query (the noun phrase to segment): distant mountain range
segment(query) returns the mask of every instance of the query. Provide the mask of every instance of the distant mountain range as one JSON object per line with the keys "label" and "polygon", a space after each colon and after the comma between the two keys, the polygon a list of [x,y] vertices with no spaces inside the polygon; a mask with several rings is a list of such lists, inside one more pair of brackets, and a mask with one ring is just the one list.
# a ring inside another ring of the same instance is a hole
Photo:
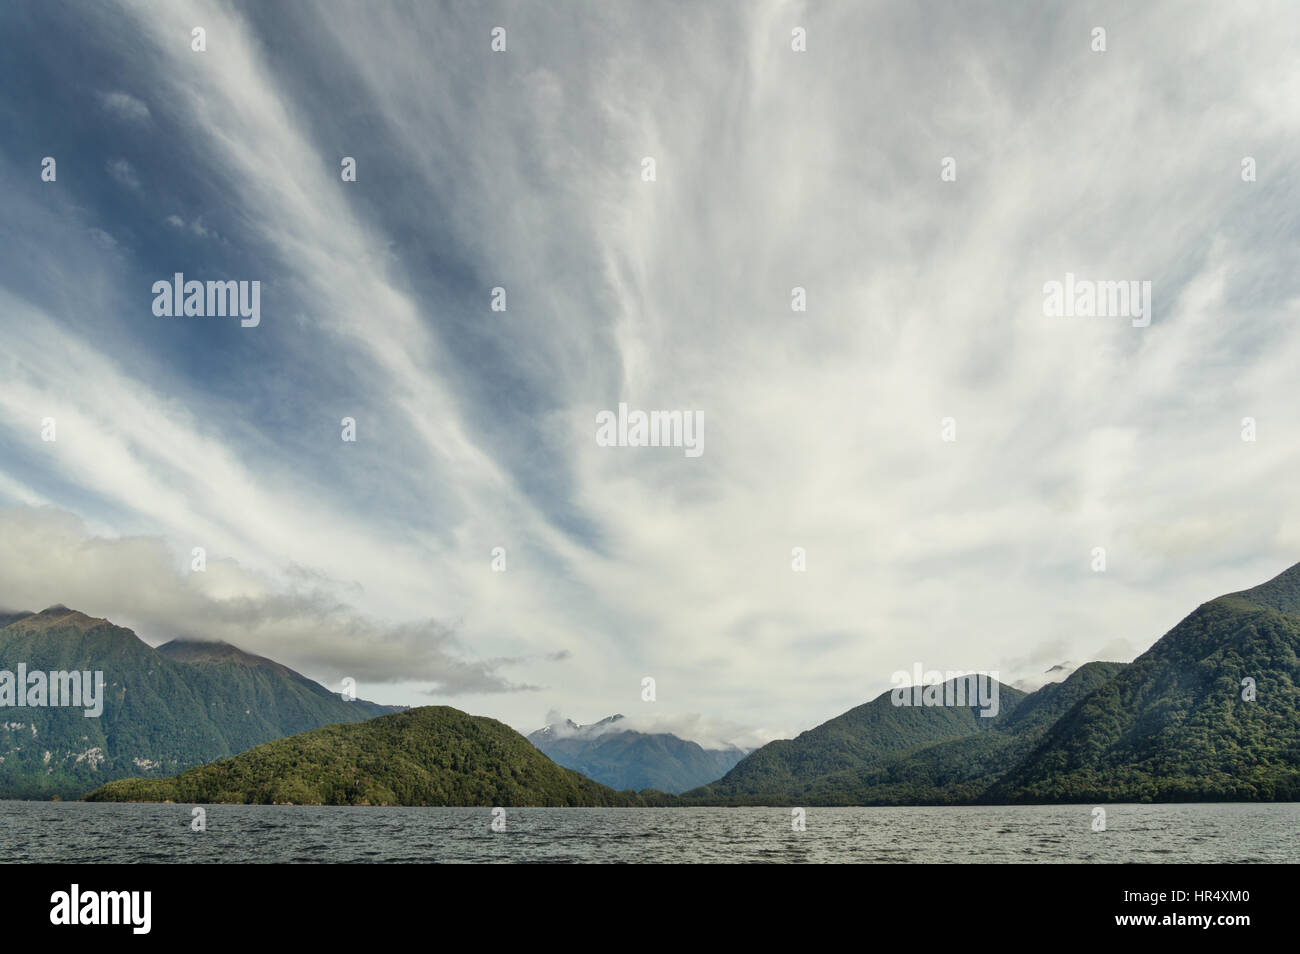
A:
{"label": "distant mountain range", "polygon": [[375,718],[366,722],[334,725],[260,745],[239,756],[189,770],[173,779],[125,779],[109,783],[87,796],[90,801],[125,801],[337,805],[528,806],[614,807],[644,804],[636,793],[615,791],[551,761],[514,730],[495,720],[471,716],[450,707],[430,706]]}
{"label": "distant mountain range", "polygon": [[[984,717],[976,706],[895,706],[890,691],[790,740],[773,741],[744,759],[724,777],[711,784],[685,793],[686,799],[725,804],[799,804],[816,805],[963,804],[977,801],[1001,774],[1030,752],[1034,744],[1077,702],[1121,672],[1125,664],[1092,662],[1078,669],[1064,683],[1049,683],[1032,694],[998,683],[998,714]],[[963,677],[967,690],[976,677]]]}
{"label": "distant mountain range", "polygon": [[283,665],[218,642],[172,642],[152,649],[131,631],[61,606],[53,606],[39,613],[12,613],[0,618],[0,670],[57,671],[104,671],[103,715],[86,719],[81,708],[0,707],[0,798],[77,798],[110,779],[132,776],[168,776],[189,767],[233,755],[263,742],[332,723],[358,721],[397,710],[360,700],[350,702]]}
{"label": "distant mountain range", "polygon": [[547,726],[528,735],[526,739],[555,762],[615,789],[651,789],[676,794],[719,778],[746,755],[745,751],[735,747],[718,750],[705,748],[697,743],[666,733],[645,733],[617,727],[625,718],[618,713],[594,724],[580,725],[570,720]]}
{"label": "distant mountain range", "polygon": [[793,739],[773,742],[749,755],[719,781],[684,794],[689,801],[714,804],[924,804],[1283,800],[1300,800],[1300,568],[1298,564],[1263,585],[1204,603],[1131,664],[1087,663],[1060,683],[1050,683],[1030,694],[1002,685],[1000,714],[984,719],[972,708],[913,708],[892,706],[889,692]]}
{"label": "distant mountain range", "polygon": [[[867,805],[1299,800],[1300,796],[1300,569],[1299,564],[1259,587],[1211,600],[1199,607],[1131,664],[1091,661],[1030,693],[999,683],[997,715],[982,716],[977,705],[898,706],[888,692],[790,740],[770,742],[679,797],[665,792],[693,774],[712,771],[701,758],[731,758],[677,738],[622,730],[617,716],[585,728],[567,721],[533,733],[530,741],[502,724],[445,707],[427,707],[359,722],[383,707],[349,703],[283,666],[221,644],[170,644],[153,651],[127,630],[59,607],[10,619],[0,630],[0,670],[23,661],[32,669],[104,669],[109,683],[102,719],[85,719],[78,709],[0,709],[0,791],[6,797],[77,794],[106,779],[172,773],[215,758],[174,778],[125,778],[96,790],[95,799],[430,805]],[[553,762],[553,757],[635,791],[618,791]]]}

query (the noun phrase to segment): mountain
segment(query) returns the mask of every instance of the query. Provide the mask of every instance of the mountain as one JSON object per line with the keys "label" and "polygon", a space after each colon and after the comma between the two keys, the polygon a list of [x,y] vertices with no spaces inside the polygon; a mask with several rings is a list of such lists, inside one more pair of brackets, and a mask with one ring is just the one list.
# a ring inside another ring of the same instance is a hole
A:
{"label": "mountain", "polygon": [[721,750],[705,749],[697,743],[666,733],[645,733],[614,727],[625,718],[620,713],[590,725],[578,725],[570,720],[540,729],[527,736],[528,740],[555,762],[615,789],[652,789],[675,794],[721,777],[746,754],[743,750],[733,747]]}
{"label": "mountain", "polygon": [[1067,661],[1052,666],[1041,674],[1019,679],[1012,683],[1014,687],[1025,692],[1033,692],[1048,684],[1062,682],[1079,667],[1072,663]]}
{"label": "mountain", "polygon": [[[1054,725],[1037,747],[987,794],[990,800],[1010,802],[1300,800],[1300,568],[1299,564],[1258,587],[1218,598],[1197,608],[1115,678],[1096,690]],[[1244,699],[1246,679],[1253,680],[1255,699]]]}
{"label": "mountain", "polygon": [[[976,706],[899,707],[889,692],[792,740],[771,743],[753,754],[715,784],[685,793],[685,798],[704,803],[848,805],[960,804],[974,803],[1040,740],[1062,715],[1124,668],[1124,664],[1093,662],[1078,668],[1063,682],[1052,682],[1029,695],[999,683],[998,714],[984,717]],[[970,699],[972,677],[963,677],[945,684],[964,682]]]}
{"label": "mountain", "polygon": [[[123,780],[96,791],[96,798],[315,802],[333,804],[750,804],[767,805],[1086,803],[1110,802],[1300,800],[1300,569],[1299,564],[1260,586],[1214,599],[1197,608],[1131,664],[1090,662],[1030,693],[999,683],[997,714],[982,716],[970,675],[944,685],[965,690],[962,704],[898,705],[888,692],[790,740],[775,741],[746,756],[716,780],[675,798],[660,791],[618,792],[551,762],[537,747],[557,747],[557,758],[583,757],[590,772],[625,771],[638,760],[683,759],[678,748],[653,749],[660,737],[621,730],[616,716],[588,728],[568,722],[534,733],[532,743],[497,722],[438,707],[305,732],[169,779]],[[158,761],[178,769],[237,751],[245,738],[279,730],[296,719],[334,714],[337,705],[357,720],[361,711],[282,666],[223,645],[147,647],[129,631],[57,606],[39,614],[16,614],[0,632],[0,669],[24,660],[33,669],[102,668],[110,684],[103,719],[83,719],[80,710],[28,709],[21,721],[0,723],[0,792],[26,785],[38,794],[118,775],[163,774]],[[623,785],[656,784],[626,777]]]}
{"label": "mountain", "polygon": [[350,702],[284,666],[221,643],[171,643],[154,650],[129,630],[60,605],[35,613],[7,614],[0,632],[0,670],[16,673],[21,663],[29,671],[103,671],[104,685],[101,716],[87,719],[82,708],[5,706],[0,716],[0,798],[75,798],[111,779],[143,775],[169,775],[189,767],[240,752],[262,742],[336,722],[357,721],[391,710],[368,703]]}
{"label": "mountain", "polygon": [[[310,712],[323,700],[344,701],[341,695],[332,692],[316,682],[273,660],[246,652],[230,644],[220,641],[174,640],[155,648],[158,653],[176,662],[189,664],[200,668],[222,685],[223,690],[236,694],[248,691],[248,682],[262,698],[263,707],[287,710],[286,696],[291,697],[302,711]],[[386,706],[360,699],[354,699],[345,704],[355,707],[368,718],[398,711],[403,707]],[[293,719],[289,714],[286,724]]]}
{"label": "mountain", "polygon": [[[949,706],[895,706],[891,690],[790,740],[779,740],[766,744],[740,761],[730,772],[712,784],[685,793],[685,797],[727,804],[865,804],[871,801],[867,793],[870,772],[897,759],[936,744],[959,739],[976,740],[1008,721],[1027,696],[1024,692],[998,683],[998,714],[984,717],[975,705]],[[963,685],[968,703],[974,701],[974,675],[948,681],[945,686]]]}
{"label": "mountain", "polygon": [[170,779],[126,779],[108,783],[86,797],[92,801],[167,801],[191,803],[472,806],[626,806],[643,804],[636,793],[615,791],[552,762],[516,731],[493,719],[472,716],[447,706],[419,707],[363,722],[333,725],[260,745],[235,757],[195,768]]}
{"label": "mountain", "polygon": [[[1064,682],[1050,683],[1025,697],[1004,719],[995,719],[989,730],[935,744],[904,755],[892,757],[853,778],[851,789],[854,804],[961,804],[983,801],[988,790],[1010,769],[1019,763],[1063,715],[1125,668],[1123,663],[1091,662],[1077,668]],[[846,779],[829,779],[827,785],[832,788]]]}
{"label": "mountain", "polygon": [[1223,599],[1239,599],[1266,608],[1289,614],[1300,614],[1300,563],[1279,574],[1270,580],[1251,589],[1226,595]]}
{"label": "mountain", "polygon": [[1001,686],[1001,710],[996,717],[980,718],[971,707],[896,708],[887,693],[791,740],[773,742],[746,757],[718,782],[684,793],[684,802],[698,804],[959,804],[1300,800],[1300,568],[1298,564],[1262,585],[1203,603],[1131,664],[1091,662],[1029,694]]}

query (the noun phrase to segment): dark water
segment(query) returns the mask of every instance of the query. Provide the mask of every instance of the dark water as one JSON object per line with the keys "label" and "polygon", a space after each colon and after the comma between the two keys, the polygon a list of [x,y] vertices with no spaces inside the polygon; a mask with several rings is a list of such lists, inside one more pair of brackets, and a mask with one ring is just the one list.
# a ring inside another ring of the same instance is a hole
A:
{"label": "dark water", "polygon": [[191,805],[0,802],[0,862],[774,862],[1300,862],[1300,804],[1106,805],[1106,831],[1094,832],[1091,806],[940,808],[808,808],[805,832],[792,832],[789,808],[589,809],[506,808],[505,831],[491,831],[491,809],[206,806],[207,832],[191,831]]}

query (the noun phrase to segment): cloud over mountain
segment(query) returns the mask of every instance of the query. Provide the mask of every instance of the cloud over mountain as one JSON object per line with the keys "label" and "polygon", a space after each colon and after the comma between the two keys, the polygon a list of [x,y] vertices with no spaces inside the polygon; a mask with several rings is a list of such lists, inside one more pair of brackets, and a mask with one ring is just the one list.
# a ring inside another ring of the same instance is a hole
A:
{"label": "cloud over mountain", "polygon": [[[657,681],[656,717],[685,721],[698,711],[788,737],[888,688],[890,673],[913,667],[1037,672],[1062,659],[1131,658],[1177,621],[1171,608],[1266,577],[1300,553],[1294,370],[1300,362],[1300,275],[1294,264],[1300,194],[1300,27],[1285,7],[1107,3],[1045,15],[1003,3],[587,5],[574,17],[540,5],[296,5],[127,0],[87,6],[9,5],[0,11],[6,87],[27,90],[0,113],[0,336],[0,506],[50,506],[79,518],[16,516],[73,547],[66,555],[10,539],[3,596],[26,606],[65,601],[168,637],[193,625],[316,673],[407,679],[384,702],[416,702],[426,690],[469,693],[460,704],[530,730],[543,710],[633,712],[647,676]],[[262,282],[260,326],[151,314],[150,285],[174,276]],[[1066,276],[1152,282],[1151,325],[1043,315],[1043,284]],[[596,415],[619,406],[702,413],[706,451],[596,445]],[[203,585],[180,571],[195,545],[211,555]],[[506,26],[508,50],[492,53],[489,29]],[[1105,54],[1089,49],[1098,22],[1109,32]],[[207,29],[207,52],[190,49],[194,25]],[[57,180],[41,180],[40,158],[57,159]],[[791,50],[792,28],[806,29],[807,52]]]}

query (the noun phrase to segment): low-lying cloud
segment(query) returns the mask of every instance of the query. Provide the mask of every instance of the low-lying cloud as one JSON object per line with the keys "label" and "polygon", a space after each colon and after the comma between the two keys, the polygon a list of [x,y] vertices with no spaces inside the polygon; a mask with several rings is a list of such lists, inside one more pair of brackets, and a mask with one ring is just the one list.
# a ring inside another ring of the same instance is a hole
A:
{"label": "low-lying cloud", "polygon": [[97,537],[78,516],[55,508],[20,506],[0,509],[0,608],[36,611],[57,603],[130,628],[153,645],[175,638],[221,640],[281,662],[332,686],[347,675],[364,683],[428,681],[431,694],[500,693],[531,688],[513,683],[497,670],[509,660],[478,660],[466,657],[453,629],[435,618],[395,623],[373,619],[334,597],[320,577],[291,572],[285,581],[275,581],[250,571],[229,559],[209,559],[203,572],[189,572],[189,558],[179,558],[159,537]]}
{"label": "low-lying cloud", "polygon": [[746,727],[731,721],[697,713],[634,712],[611,722],[585,724],[575,723],[554,709],[548,712],[547,724],[558,738],[577,737],[597,738],[607,734],[630,731],[648,734],[671,734],[679,738],[695,742],[705,749],[718,750],[738,748],[749,752],[780,736],[765,730]]}

